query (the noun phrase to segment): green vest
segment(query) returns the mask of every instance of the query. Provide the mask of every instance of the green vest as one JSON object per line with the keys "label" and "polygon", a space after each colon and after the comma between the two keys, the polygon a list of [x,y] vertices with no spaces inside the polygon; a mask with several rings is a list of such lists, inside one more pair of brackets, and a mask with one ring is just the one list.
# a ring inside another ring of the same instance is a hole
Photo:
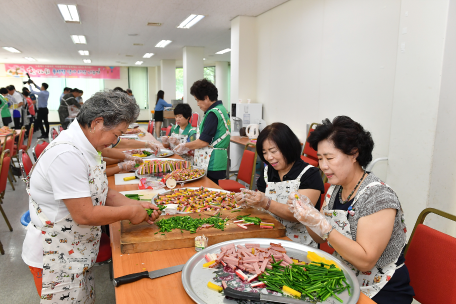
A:
{"label": "green vest", "polygon": [[[186,136],[188,136],[188,141],[192,141],[195,140],[196,131],[195,127],[194,129],[190,123],[189,123],[182,133],[181,135]],[[174,125],[171,130],[171,134],[173,133],[179,135],[180,126],[178,125]]]}
{"label": "green vest", "polygon": [[[227,148],[229,147],[230,139],[230,134],[223,139],[215,145],[211,155],[210,161],[208,167],[208,171],[221,171],[227,169],[227,159],[228,161]],[[206,113],[200,125],[200,132],[201,134],[204,126],[205,119],[210,112],[214,113],[217,117],[218,121],[216,133],[213,139],[213,143],[214,142],[223,136],[226,132],[228,126],[228,132],[230,132],[231,128],[230,120],[226,108],[222,105],[224,104],[220,104],[208,111]],[[227,127],[226,127],[221,115],[218,111],[214,109],[218,108],[222,113],[227,123]]]}
{"label": "green vest", "polygon": [[11,114],[9,109],[7,100],[1,95],[0,96],[0,107],[3,107],[1,111],[1,117],[3,118],[7,117],[11,117]]}

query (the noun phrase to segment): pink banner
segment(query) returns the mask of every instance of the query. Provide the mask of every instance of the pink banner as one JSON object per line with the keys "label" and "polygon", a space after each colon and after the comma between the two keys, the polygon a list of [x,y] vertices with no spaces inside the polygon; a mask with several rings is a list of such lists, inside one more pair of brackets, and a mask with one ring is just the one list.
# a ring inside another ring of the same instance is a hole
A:
{"label": "pink banner", "polygon": [[108,79],[120,79],[120,67],[104,66],[83,66],[61,65],[43,65],[21,64],[5,64],[5,70],[7,75],[13,77],[25,77],[28,72],[31,78],[43,77],[44,78],[85,78]]}

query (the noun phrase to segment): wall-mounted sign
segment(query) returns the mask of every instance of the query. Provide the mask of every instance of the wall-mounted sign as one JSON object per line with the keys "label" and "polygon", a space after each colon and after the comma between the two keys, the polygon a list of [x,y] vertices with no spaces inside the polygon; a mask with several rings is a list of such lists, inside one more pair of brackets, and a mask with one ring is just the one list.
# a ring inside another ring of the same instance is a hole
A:
{"label": "wall-mounted sign", "polygon": [[90,66],[56,65],[44,65],[22,64],[5,64],[5,71],[7,76],[16,77],[25,77],[28,72],[31,78],[43,77],[46,78],[85,78],[108,79],[120,79],[120,67],[104,66]]}

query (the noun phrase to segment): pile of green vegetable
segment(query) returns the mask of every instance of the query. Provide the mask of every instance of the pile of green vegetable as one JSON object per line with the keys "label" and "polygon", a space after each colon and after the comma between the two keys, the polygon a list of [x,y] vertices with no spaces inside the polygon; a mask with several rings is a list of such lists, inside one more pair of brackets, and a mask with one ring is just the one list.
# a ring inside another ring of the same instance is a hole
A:
{"label": "pile of green vegetable", "polygon": [[303,294],[315,301],[323,301],[332,296],[340,302],[344,302],[337,295],[347,289],[350,296],[350,290],[351,286],[347,283],[344,273],[334,265],[329,265],[324,263],[314,262],[305,265],[301,264],[293,264],[286,266],[280,266],[281,260],[276,263],[275,258],[271,270],[266,270],[266,272],[260,275],[258,279],[266,284],[266,288],[283,294],[283,286],[286,286]]}
{"label": "pile of green vegetable", "polygon": [[237,220],[244,220],[244,222],[250,223],[254,223],[256,225],[261,225],[259,224],[263,221],[260,218],[256,217],[250,217],[250,214],[246,215],[241,215],[236,217]]}
{"label": "pile of green vegetable", "polygon": [[220,217],[220,212],[216,215],[211,217],[205,218],[193,218],[189,216],[176,216],[165,219],[160,219],[154,223],[160,228],[160,232],[170,232],[174,229],[180,229],[182,233],[183,230],[190,231],[190,233],[196,233],[197,229],[205,224],[213,225],[213,227],[224,231],[225,225],[228,219],[224,219]]}

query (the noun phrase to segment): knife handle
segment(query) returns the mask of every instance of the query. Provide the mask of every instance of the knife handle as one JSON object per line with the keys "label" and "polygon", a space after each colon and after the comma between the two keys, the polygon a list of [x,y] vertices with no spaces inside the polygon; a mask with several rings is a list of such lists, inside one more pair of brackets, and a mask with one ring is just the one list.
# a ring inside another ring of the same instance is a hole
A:
{"label": "knife handle", "polygon": [[119,287],[119,286],[127,283],[131,283],[139,280],[143,278],[149,278],[149,274],[147,271],[143,271],[145,272],[142,272],[131,274],[116,278],[113,281],[113,283],[115,287]]}
{"label": "knife handle", "polygon": [[260,301],[260,293],[256,293],[244,292],[238,291],[230,287],[229,287],[224,290],[224,295],[231,298],[245,300],[256,301]]}

